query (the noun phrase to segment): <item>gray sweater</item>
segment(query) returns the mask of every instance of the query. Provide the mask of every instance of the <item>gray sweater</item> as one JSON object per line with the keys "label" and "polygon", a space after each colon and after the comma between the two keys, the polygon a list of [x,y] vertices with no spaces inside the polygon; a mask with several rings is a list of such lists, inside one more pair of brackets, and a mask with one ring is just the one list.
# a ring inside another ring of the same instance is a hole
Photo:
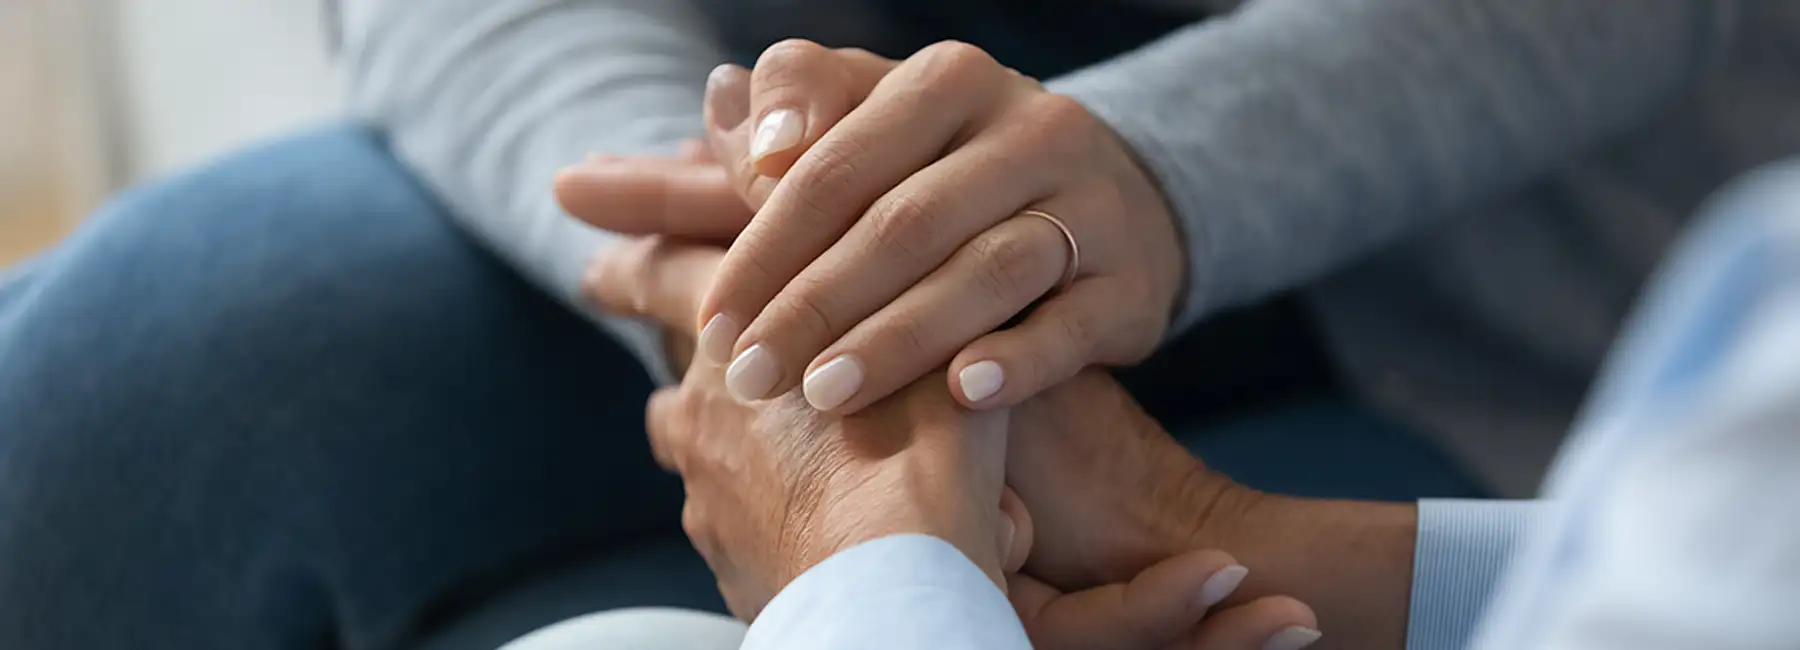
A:
{"label": "gray sweater", "polygon": [[[1050,88],[1080,100],[1131,142],[1166,189],[1184,230],[1190,261],[1189,289],[1175,334],[1215,311],[1300,286],[1346,377],[1365,396],[1435,436],[1506,494],[1528,493],[1560,439],[1637,289],[1700,202],[1729,178],[1761,163],[1800,152],[1800,2],[1768,0],[1255,0],[1220,18],[1198,23],[1118,59],[1049,82]],[[652,153],[699,134],[704,77],[729,46],[797,35],[840,44],[880,39],[884,26],[856,0],[343,0],[339,17],[354,113],[389,130],[397,152],[476,235],[533,281],[573,305],[583,265],[616,237],[578,224],[560,212],[547,189],[554,170],[591,152]],[[592,314],[658,371],[660,342],[644,324]],[[1231,9],[1229,0],[1136,0],[1195,13]]]}

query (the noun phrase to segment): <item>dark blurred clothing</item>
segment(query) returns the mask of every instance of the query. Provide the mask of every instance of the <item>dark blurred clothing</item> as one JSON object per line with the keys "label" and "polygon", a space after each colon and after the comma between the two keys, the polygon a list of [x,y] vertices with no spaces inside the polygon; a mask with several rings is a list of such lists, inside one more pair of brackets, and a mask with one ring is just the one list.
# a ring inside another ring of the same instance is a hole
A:
{"label": "dark blurred clothing", "polygon": [[[1230,0],[445,0],[343,0],[345,48],[356,112],[390,130],[401,158],[447,201],[453,216],[544,290],[571,300],[587,258],[617,239],[569,220],[543,190],[544,178],[591,153],[665,153],[700,132],[703,79],[713,64],[791,36],[903,55],[937,38],[963,38],[990,49],[1003,63],[1047,77],[1048,88],[1077,99],[1129,142],[1161,184],[1181,223],[1191,272],[1173,339],[1220,312],[1299,289],[1338,370],[1358,394],[1434,436],[1509,495],[1534,487],[1644,279],[1703,198],[1750,168],[1800,151],[1800,3],[1740,0],[1262,0],[1240,4]],[[658,338],[636,321],[592,316],[657,368]]]}
{"label": "dark blurred clothing", "polygon": [[[67,243],[0,283],[0,605],[0,647],[9,650],[190,650],[440,648],[489,650],[535,627],[590,611],[645,604],[721,609],[713,579],[679,531],[680,481],[655,466],[640,422],[652,384],[628,351],[522,281],[464,236],[370,131],[344,127],[309,133],[131,193],[97,215]],[[1228,422],[1183,427],[1183,410],[1165,407],[1158,413],[1219,468],[1255,486],[1299,494],[1396,499],[1479,494],[1445,458],[1339,395],[1323,394],[1242,412]],[[1130,385],[1167,384],[1168,376],[1140,375]]]}

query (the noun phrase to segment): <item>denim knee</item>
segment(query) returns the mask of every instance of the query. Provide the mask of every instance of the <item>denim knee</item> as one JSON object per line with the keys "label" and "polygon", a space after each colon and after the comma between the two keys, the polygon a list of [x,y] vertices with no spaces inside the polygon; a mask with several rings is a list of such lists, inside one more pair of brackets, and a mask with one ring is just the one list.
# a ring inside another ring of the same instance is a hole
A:
{"label": "denim knee", "polygon": [[[579,540],[604,539],[675,518],[680,490],[651,464],[639,422],[650,384],[629,354],[552,300],[536,293],[464,236],[368,130],[345,126],[312,131],[125,194],[31,267],[27,286],[0,304],[0,554],[0,647],[112,647],[135,637],[174,647],[244,647],[242,639],[313,638],[350,611],[349,634],[390,632],[446,584]],[[637,494],[629,509],[599,497],[607,494]]]}

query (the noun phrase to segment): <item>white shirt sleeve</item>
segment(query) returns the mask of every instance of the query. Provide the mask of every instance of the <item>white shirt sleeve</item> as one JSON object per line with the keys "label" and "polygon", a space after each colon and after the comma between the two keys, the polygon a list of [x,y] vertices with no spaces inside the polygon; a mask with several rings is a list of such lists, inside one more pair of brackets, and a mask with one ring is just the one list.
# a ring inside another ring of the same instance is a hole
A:
{"label": "white shirt sleeve", "polygon": [[752,624],[741,650],[1029,650],[1029,640],[1006,595],[965,555],[944,540],[922,535],[901,535],[870,541],[841,552],[808,570],[777,595]]}
{"label": "white shirt sleeve", "polygon": [[1502,587],[1502,594],[1485,623],[1478,648],[1494,650],[1683,650],[1700,649],[1771,650],[1793,648],[1800,642],[1800,520],[1795,502],[1800,496],[1800,163],[1763,177],[1717,206],[1719,214],[1688,238],[1627,335],[1583,423],[1560,457],[1548,487],[1554,506]]}

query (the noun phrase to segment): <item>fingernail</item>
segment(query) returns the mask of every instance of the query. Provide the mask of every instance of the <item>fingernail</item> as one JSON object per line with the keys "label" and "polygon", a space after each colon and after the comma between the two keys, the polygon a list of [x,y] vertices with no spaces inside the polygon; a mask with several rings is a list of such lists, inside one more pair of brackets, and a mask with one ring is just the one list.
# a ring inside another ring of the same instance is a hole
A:
{"label": "fingernail", "polygon": [[1300,626],[1294,626],[1285,629],[1272,636],[1264,646],[1262,650],[1300,650],[1309,646],[1318,641],[1323,636],[1319,630]]}
{"label": "fingernail", "polygon": [[781,378],[781,370],[778,360],[760,343],[746,350],[733,361],[726,372],[726,388],[741,402],[749,402],[767,398]]}
{"label": "fingernail", "polygon": [[742,331],[736,321],[725,314],[717,314],[711,318],[703,328],[698,339],[698,346],[705,359],[716,365],[723,365],[731,362],[731,353]]}
{"label": "fingernail", "polygon": [[854,357],[844,355],[836,358],[820,367],[808,375],[803,384],[803,391],[807,400],[816,410],[830,410],[842,405],[855,395],[863,383],[864,373],[862,366]]}
{"label": "fingernail", "polygon": [[971,403],[978,403],[997,394],[1005,384],[1005,370],[995,361],[981,361],[966,367],[959,372],[959,382],[966,400]]}
{"label": "fingernail", "polygon": [[797,111],[790,109],[779,109],[768,114],[759,122],[753,137],[749,153],[753,161],[761,159],[769,155],[789,150],[798,145],[804,134],[804,117]]}
{"label": "fingernail", "polygon": [[708,76],[706,97],[708,118],[716,129],[733,130],[748,119],[750,110],[747,90],[750,74],[745,68],[731,63],[717,66]]}
{"label": "fingernail", "polygon": [[1248,568],[1240,565],[1232,565],[1218,570],[1203,583],[1199,595],[1199,605],[1204,608],[1211,608],[1224,600],[1237,589],[1249,572]]}

